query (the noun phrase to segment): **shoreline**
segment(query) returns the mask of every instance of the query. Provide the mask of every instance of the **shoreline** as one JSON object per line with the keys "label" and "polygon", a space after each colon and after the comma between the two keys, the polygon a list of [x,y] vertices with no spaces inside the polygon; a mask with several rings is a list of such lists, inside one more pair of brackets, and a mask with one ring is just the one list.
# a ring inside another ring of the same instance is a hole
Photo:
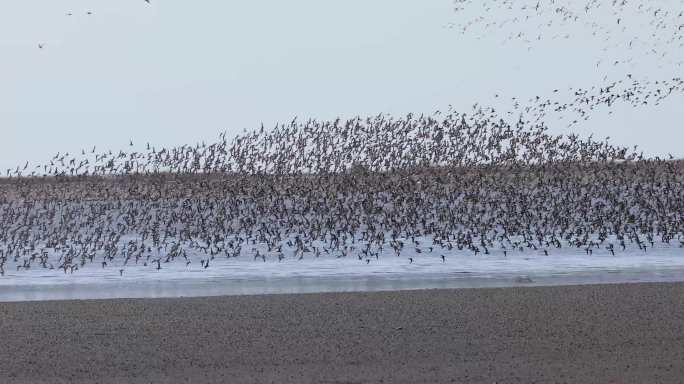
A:
{"label": "shoreline", "polygon": [[4,383],[141,383],[145,382],[326,383],[405,383],[466,382],[470,383],[557,382],[607,383],[612,382],[640,382],[679,383],[684,374],[684,283],[642,283],[624,284],[343,293],[324,293],[149,299],[129,299],[0,303],[0,341],[0,381]]}
{"label": "shoreline", "polygon": [[246,278],[227,278],[223,277],[184,279],[150,280],[107,279],[99,282],[75,279],[71,282],[5,285],[0,284],[0,302],[72,300],[135,299],[213,297],[228,296],[324,293],[378,292],[406,291],[432,289],[469,289],[591,285],[602,284],[669,283],[684,282],[684,268],[662,268],[657,269],[628,269],[572,272],[568,273],[512,273],[486,274],[465,272],[444,274],[362,275],[332,276],[309,276]]}

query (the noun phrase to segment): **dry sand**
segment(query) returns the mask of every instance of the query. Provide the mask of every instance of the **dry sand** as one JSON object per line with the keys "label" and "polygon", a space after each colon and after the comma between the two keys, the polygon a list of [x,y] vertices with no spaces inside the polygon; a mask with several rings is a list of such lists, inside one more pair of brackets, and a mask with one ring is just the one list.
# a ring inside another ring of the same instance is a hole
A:
{"label": "dry sand", "polygon": [[203,298],[0,303],[0,383],[310,383],[634,383],[684,383],[684,284],[634,284],[621,285],[449,290],[221,297]]}

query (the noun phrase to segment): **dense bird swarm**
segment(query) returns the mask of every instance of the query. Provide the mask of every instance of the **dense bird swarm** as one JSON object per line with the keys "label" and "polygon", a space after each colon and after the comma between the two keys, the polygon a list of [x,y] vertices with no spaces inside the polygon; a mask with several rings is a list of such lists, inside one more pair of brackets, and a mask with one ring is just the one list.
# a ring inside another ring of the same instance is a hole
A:
{"label": "dense bird swarm", "polygon": [[[86,267],[109,268],[121,274],[131,265],[160,269],[171,262],[210,269],[216,259],[246,258],[259,262],[325,257],[350,258],[368,264],[390,257],[403,257],[409,265],[418,254],[430,255],[435,262],[447,262],[448,256],[464,252],[476,257],[493,253],[539,252],[550,257],[563,247],[592,257],[596,251],[608,255],[667,247],[684,248],[684,164],[669,154],[666,159],[645,157],[637,148],[612,145],[608,139],[550,134],[547,128],[548,114],[559,114],[571,126],[590,118],[594,110],[622,103],[636,107],[654,104],[684,92],[681,76],[656,82],[627,75],[625,79],[587,89],[578,88],[558,90],[552,95],[521,100],[513,98],[513,110],[505,113],[476,105],[467,115],[450,110],[429,115],[385,116],[329,121],[297,121],[257,130],[229,139],[223,133],[216,142],[168,148],[138,147],[131,141],[127,151],[82,150],[80,154],[58,153],[46,164],[24,164],[6,171],[0,182],[0,275],[36,269],[70,274]],[[582,3],[558,0],[500,1],[456,0],[456,10],[463,22],[451,25],[465,33],[484,33],[521,40],[531,45],[543,39],[569,39],[578,24],[607,46],[596,67],[609,56],[613,66],[651,55],[661,63],[680,65],[684,31],[682,1],[587,1]],[[611,49],[624,44],[630,54],[619,59]]]}
{"label": "dense bird swarm", "polygon": [[257,262],[279,262],[286,258],[349,257],[368,264],[386,257],[405,257],[422,253],[433,256],[435,262],[446,262],[450,252],[470,252],[473,256],[534,250],[552,256],[556,249],[570,247],[591,257],[593,251],[614,254],[638,247],[642,253],[655,246],[684,246],[684,178],[682,163],[669,159],[647,159],[635,151],[588,138],[548,134],[543,124],[529,129],[522,121],[514,125],[496,119],[491,111],[480,110],[470,116],[452,112],[392,119],[382,115],[366,119],[297,122],[252,132],[228,140],[224,134],[216,143],[160,149],[148,145],[137,151],[131,141],[129,151],[98,153],[96,147],[77,156],[58,154],[47,165],[34,167],[46,173],[27,177],[28,163],[0,184],[0,272],[41,268],[67,274],[87,266],[111,268],[122,274],[128,266],[139,265],[162,270],[167,263],[199,264],[209,269],[214,259],[248,258]]}

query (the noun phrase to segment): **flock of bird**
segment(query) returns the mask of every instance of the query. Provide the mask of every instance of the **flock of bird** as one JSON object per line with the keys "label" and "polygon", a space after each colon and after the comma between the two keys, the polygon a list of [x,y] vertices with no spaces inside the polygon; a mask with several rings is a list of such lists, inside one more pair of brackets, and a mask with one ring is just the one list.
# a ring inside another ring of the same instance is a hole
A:
{"label": "flock of bird", "polygon": [[654,58],[661,64],[681,66],[684,61],[681,50],[684,46],[684,3],[680,0],[643,0],[639,1],[613,0],[608,1],[596,0],[575,1],[571,0],[454,0],[454,8],[460,20],[450,23],[449,27],[456,29],[462,34],[471,34],[479,37],[488,36],[506,36],[504,42],[516,40],[523,43],[530,49],[545,40],[590,39],[600,43],[604,57],[598,59],[597,64],[621,64],[636,65],[639,60]]}
{"label": "flock of bird", "polygon": [[[127,150],[111,151],[91,147],[76,153],[57,153],[45,164],[24,164],[6,171],[0,179],[0,276],[36,270],[69,275],[85,268],[104,268],[122,276],[129,267],[163,270],[170,263],[180,263],[189,269],[209,269],[219,258],[227,262],[240,258],[256,263],[323,258],[347,258],[363,264],[379,263],[386,258],[399,258],[409,266],[415,257],[425,257],[436,263],[447,263],[453,255],[509,257],[513,252],[555,257],[562,249],[592,257],[598,254],[617,256],[622,252],[647,253],[657,247],[684,248],[684,163],[670,154],[667,158],[647,157],[636,147],[613,146],[609,139],[549,134],[548,115],[556,112],[572,126],[589,118],[595,110],[623,103],[635,107],[658,104],[668,97],[684,93],[684,82],[679,76],[665,81],[638,80],[629,74],[626,79],[587,89],[569,88],[570,101],[559,100],[566,90],[554,90],[553,96],[512,99],[513,111],[503,112],[475,104],[467,114],[452,110],[398,117],[383,115],[326,121],[296,119],[269,129],[264,127],[229,138],[224,132],[216,142],[165,148],[129,143]],[[635,15],[647,15],[651,52],[663,57],[682,46],[683,14],[657,5],[663,2],[588,1],[581,7],[563,0],[493,1],[456,0],[458,13],[476,9],[478,16],[458,27],[465,33],[477,28],[506,28],[541,21],[533,37],[525,30],[511,36],[530,41],[543,39],[551,25],[580,23],[609,41],[616,28],[623,34]],[[611,11],[611,26],[596,22],[593,13]]]}
{"label": "flock of bird", "polygon": [[38,269],[70,274],[86,267],[110,268],[121,276],[130,265],[162,270],[169,263],[184,263],[187,268],[209,269],[217,259],[247,258],[257,263],[325,257],[350,258],[369,265],[388,257],[402,257],[408,265],[420,254],[443,264],[455,253],[508,256],[512,252],[535,252],[553,257],[558,248],[569,248],[589,256],[602,252],[613,255],[638,248],[641,253],[658,246],[684,247],[684,164],[678,160],[647,158],[632,149],[574,135],[551,135],[543,124],[507,123],[490,110],[476,109],[471,115],[448,111],[425,116],[355,118],[344,121],[296,121],[245,133],[230,140],[223,133],[215,143],[159,149],[148,144],[138,150],[131,140],[128,151],[83,150],[80,155],[59,154],[27,175],[28,164],[0,181],[0,274]]}
{"label": "flock of bird", "polygon": [[[670,97],[680,97],[684,95],[684,79],[677,77],[670,79],[653,81],[648,79],[638,80],[629,73],[626,79],[611,82],[603,86],[593,86],[588,89],[569,87],[567,93],[554,90],[553,95],[543,98],[538,96],[528,99],[524,105],[516,98],[512,99],[513,107],[507,114],[519,114],[525,118],[526,123],[539,123],[549,120],[549,114],[556,114],[559,121],[564,119],[568,122],[566,127],[572,127],[586,120],[590,119],[593,113],[601,109],[606,110],[608,115],[613,113],[611,108],[619,104],[623,104],[636,108],[643,107],[648,105],[657,106]],[[563,97],[570,95],[570,100],[561,101]]]}
{"label": "flock of bird", "polygon": [[[458,19],[448,25],[461,34],[481,38],[496,38],[506,36],[504,42],[514,41],[523,43],[529,49],[536,47],[543,49],[545,40],[565,40],[582,41],[581,51],[577,57],[577,65],[582,65],[582,58],[595,60],[595,69],[604,71],[603,82],[588,89],[568,87],[558,90],[546,97],[536,96],[525,101],[514,97],[511,101],[513,106],[506,114],[521,114],[526,122],[548,121],[550,113],[556,114],[559,120],[565,119],[568,129],[588,119],[597,108],[623,103],[637,107],[645,105],[657,105],[666,98],[674,95],[681,96],[684,89],[680,68],[684,60],[684,0],[645,0],[637,1],[615,0],[606,1],[594,0],[577,1],[565,0],[488,0],[484,1],[454,0],[454,10]],[[661,80],[651,80],[641,75],[657,67],[662,72],[672,71],[675,75],[658,75]],[[594,41],[602,47],[597,53],[593,51]],[[620,80],[608,80],[616,77],[627,76]],[[610,107],[607,114],[612,114]]]}

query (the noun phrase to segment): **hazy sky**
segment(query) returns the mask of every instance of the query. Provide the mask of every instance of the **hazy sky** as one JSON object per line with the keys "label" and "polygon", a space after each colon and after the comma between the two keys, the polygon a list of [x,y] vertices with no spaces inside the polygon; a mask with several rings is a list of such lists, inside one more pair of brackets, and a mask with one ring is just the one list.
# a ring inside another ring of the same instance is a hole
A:
{"label": "hazy sky", "polygon": [[[489,35],[481,40],[459,34],[455,29],[444,27],[456,18],[451,0],[292,0],[231,1],[221,0],[153,0],[150,7],[142,0],[0,0],[0,170],[27,161],[42,162],[58,151],[78,151],[84,147],[126,148],[129,138],[142,145],[146,141],[162,146],[216,139],[220,131],[236,132],[291,120],[293,116],[325,119],[382,113],[430,112],[450,105],[466,111],[475,101],[485,105],[507,98],[550,94],[553,89],[596,84],[607,74],[620,79],[622,75],[594,65],[602,47],[584,38],[541,42],[530,51],[516,43],[501,45],[502,36]],[[617,108],[612,117],[598,115],[572,130],[585,134],[592,132],[601,137],[610,135],[618,144],[638,144],[649,152],[684,154],[684,98],[678,96],[659,106],[641,109]],[[674,69],[648,65],[632,69],[637,76],[655,79],[678,75]],[[566,132],[565,124],[549,124],[558,132]]]}

